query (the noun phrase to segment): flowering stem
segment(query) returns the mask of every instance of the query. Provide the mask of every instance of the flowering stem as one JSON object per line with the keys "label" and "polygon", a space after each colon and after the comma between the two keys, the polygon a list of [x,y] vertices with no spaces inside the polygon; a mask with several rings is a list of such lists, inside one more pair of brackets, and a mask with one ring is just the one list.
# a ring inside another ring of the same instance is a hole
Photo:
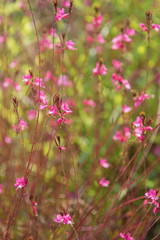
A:
{"label": "flowering stem", "polygon": [[71,226],[73,229],[75,233],[77,240],[79,240],[79,238],[76,230],[72,224]]}

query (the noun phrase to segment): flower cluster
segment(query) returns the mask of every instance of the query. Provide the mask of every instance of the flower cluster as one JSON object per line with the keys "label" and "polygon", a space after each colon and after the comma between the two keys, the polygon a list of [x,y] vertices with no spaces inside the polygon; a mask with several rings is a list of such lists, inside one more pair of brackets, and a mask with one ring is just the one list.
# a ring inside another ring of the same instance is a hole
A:
{"label": "flower cluster", "polygon": [[126,47],[125,43],[129,43],[132,42],[132,39],[129,37],[132,36],[136,33],[135,32],[134,30],[127,27],[124,32],[125,33],[122,33],[118,35],[114,38],[112,40],[113,46],[112,44],[112,49],[115,50],[123,50],[121,51],[126,52]]}
{"label": "flower cluster", "polygon": [[13,130],[16,130],[17,134],[20,130],[22,131],[26,130],[24,129],[27,128],[27,122],[26,122],[22,119],[21,119],[18,125],[14,126],[16,125],[12,125]]}
{"label": "flower cluster", "polygon": [[115,135],[113,137],[114,142],[115,141],[119,141],[123,143],[124,142],[128,140],[128,137],[129,139],[131,134],[130,133],[130,129],[126,127],[122,127],[124,128],[120,131],[117,131]]}
{"label": "flower cluster", "polygon": [[[151,25],[151,29],[153,29],[157,32],[159,32],[160,26],[160,25],[154,23]],[[141,27],[142,31],[145,31],[149,33],[149,29],[146,27],[144,23],[140,23],[139,26]]]}
{"label": "flower cluster", "polygon": [[160,203],[156,202],[158,201],[155,201],[159,199],[158,194],[160,192],[152,189],[150,189],[149,192],[145,193],[145,195],[147,198],[148,199],[144,201],[144,204],[148,204],[149,203],[153,205],[154,205],[153,212],[154,214],[158,214],[156,213],[160,212]]}
{"label": "flower cluster", "polygon": [[143,116],[139,117],[139,115],[136,120],[136,121],[133,122],[133,126],[135,127],[134,129],[134,133],[137,138],[138,138],[139,142],[143,142],[147,129],[149,131],[153,130],[152,129],[152,127],[150,126],[145,126],[145,117]]}
{"label": "flower cluster", "polygon": [[16,178],[16,183],[14,185],[16,188],[16,190],[20,188],[24,188],[28,183],[28,180],[23,177],[21,178]]}
{"label": "flower cluster", "polygon": [[104,187],[108,187],[110,183],[110,181],[105,179],[106,178],[103,178],[99,181],[99,185]]}
{"label": "flower cluster", "polygon": [[125,233],[127,234],[121,233],[120,232],[120,237],[126,240],[133,240],[133,237],[131,237],[130,233]]}
{"label": "flower cluster", "polygon": [[96,66],[93,70],[94,77],[95,76],[102,75],[106,75],[108,70],[104,64],[103,65],[101,61],[99,62],[97,62]]}
{"label": "flower cluster", "polygon": [[62,9],[58,9],[58,11],[56,15],[55,16],[55,20],[54,18],[55,22],[60,21],[62,21],[63,18],[68,18],[69,14],[70,13],[65,13],[65,9],[63,7]]}
{"label": "flower cluster", "polygon": [[114,74],[113,72],[112,77],[111,79],[115,87],[116,85],[117,89],[118,90],[122,88],[122,85],[126,90],[130,90],[131,88],[129,83],[128,80],[122,78],[122,76],[115,73]]}
{"label": "flower cluster", "polygon": [[136,108],[139,107],[142,102],[151,97],[150,95],[146,94],[143,92],[142,91],[141,95],[137,95],[137,94],[134,96],[133,101],[135,102],[134,105]]}
{"label": "flower cluster", "polygon": [[100,165],[105,168],[109,168],[110,166],[110,165],[107,161],[106,159],[101,158],[100,161]]}
{"label": "flower cluster", "polygon": [[63,224],[68,224],[73,225],[74,224],[72,219],[70,215],[65,213],[61,213],[57,215],[55,221],[55,222]]}
{"label": "flower cluster", "polygon": [[97,27],[100,27],[102,22],[104,21],[102,16],[100,13],[99,15],[93,18],[93,25]]}

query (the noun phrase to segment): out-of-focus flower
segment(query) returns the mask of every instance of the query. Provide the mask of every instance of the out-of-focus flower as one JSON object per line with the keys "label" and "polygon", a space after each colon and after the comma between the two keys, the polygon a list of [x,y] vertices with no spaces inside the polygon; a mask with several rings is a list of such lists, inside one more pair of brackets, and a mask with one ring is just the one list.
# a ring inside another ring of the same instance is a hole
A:
{"label": "out-of-focus flower", "polygon": [[0,194],[4,193],[3,192],[3,186],[4,185],[0,184]]}
{"label": "out-of-focus flower", "polygon": [[103,178],[99,181],[99,185],[104,187],[108,187],[110,183],[110,181],[105,179],[106,178]]}
{"label": "out-of-focus flower", "polygon": [[58,9],[58,11],[56,15],[55,16],[55,22],[60,21],[62,21],[63,18],[68,18],[69,14],[68,12],[66,15],[64,8],[60,9]]}
{"label": "out-of-focus flower", "polygon": [[15,68],[17,65],[18,61],[16,59],[12,61],[10,65],[11,68]]}
{"label": "out-of-focus flower", "polygon": [[28,113],[28,120],[32,120],[36,118],[36,111],[34,110],[29,110]]}
{"label": "out-of-focus flower", "polygon": [[70,49],[71,50],[77,50],[77,48],[75,48],[75,43],[71,40],[67,41],[66,42],[66,48]]}
{"label": "out-of-focus flower", "polygon": [[133,108],[126,106],[128,105],[123,105],[122,109],[123,113],[127,113],[131,111],[132,109]]}
{"label": "out-of-focus flower", "polygon": [[140,106],[141,103],[147,99],[151,98],[151,96],[147,94],[146,95],[143,91],[141,94],[142,95],[136,95],[133,99],[134,103],[135,101],[134,105],[136,108]]}
{"label": "out-of-focus flower", "polygon": [[9,87],[13,82],[14,81],[10,78],[5,78],[5,79],[2,85],[4,88]]}
{"label": "out-of-focus flower", "polygon": [[101,34],[98,34],[97,39],[98,42],[102,44],[106,42],[105,41]]}
{"label": "out-of-focus flower", "polygon": [[12,140],[9,136],[5,136],[4,141],[6,144],[10,144],[12,141]]}
{"label": "out-of-focus flower", "polygon": [[113,137],[114,142],[115,141],[119,141],[123,143],[124,142],[128,140],[128,137],[129,139],[131,134],[130,133],[130,129],[126,127],[123,127],[122,131],[117,131],[115,135]]}
{"label": "out-of-focus flower", "polygon": [[93,23],[96,27],[100,27],[102,22],[104,21],[101,14],[97,15],[99,16],[94,17],[93,22]]}
{"label": "out-of-focus flower", "polygon": [[106,168],[106,169],[110,167],[110,165],[107,161],[106,159],[101,158],[100,161],[100,165],[105,168]]}
{"label": "out-of-focus flower", "polygon": [[131,88],[129,83],[128,80],[122,78],[122,76],[118,75],[115,73],[114,74],[113,72],[112,77],[111,79],[115,87],[116,86],[118,91],[119,90],[123,87],[122,86],[127,90],[130,90]]}
{"label": "out-of-focus flower", "polygon": [[106,75],[108,70],[105,65],[100,63],[101,62],[97,62],[96,66],[93,70],[94,77],[95,76],[102,75]]}
{"label": "out-of-focus flower", "polygon": [[29,74],[23,76],[23,80],[21,80],[25,82],[25,85],[29,85],[30,83],[30,81],[33,77]]}

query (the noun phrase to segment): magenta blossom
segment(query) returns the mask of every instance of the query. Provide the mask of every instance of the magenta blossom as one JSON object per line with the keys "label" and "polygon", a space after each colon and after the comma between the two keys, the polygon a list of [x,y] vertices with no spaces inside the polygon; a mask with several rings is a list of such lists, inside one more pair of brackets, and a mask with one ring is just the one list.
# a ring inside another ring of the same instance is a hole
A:
{"label": "magenta blossom", "polygon": [[30,83],[31,78],[32,80],[32,76],[29,74],[23,76],[23,80],[21,80],[25,82],[25,85],[29,85]]}
{"label": "magenta blossom", "polygon": [[73,225],[74,224],[72,219],[70,215],[69,214],[61,213],[62,214],[58,214],[55,220],[55,222],[60,223]]}
{"label": "magenta blossom", "polygon": [[110,165],[107,161],[106,159],[101,158],[100,161],[100,165],[105,168],[106,168],[106,169],[110,167]]}
{"label": "magenta blossom", "polygon": [[105,179],[106,178],[103,178],[99,181],[99,185],[104,187],[108,187],[110,183],[110,181]]}
{"label": "magenta blossom", "polygon": [[3,186],[4,185],[0,184],[0,194],[4,193],[3,192]]}
{"label": "magenta blossom", "polygon": [[127,234],[120,233],[120,237],[126,240],[133,240],[133,237],[131,237],[130,233],[125,233]]}
{"label": "magenta blossom", "polygon": [[24,177],[20,178],[16,178],[16,184],[13,185],[16,187],[16,190],[20,188],[24,188],[28,183],[28,179],[27,181]]}
{"label": "magenta blossom", "polygon": [[122,78],[122,76],[118,75],[115,73],[114,74],[113,72],[112,77],[111,79],[115,87],[116,86],[118,91],[119,90],[123,87],[122,86],[127,90],[130,90],[131,88],[129,83],[128,80]]}
{"label": "magenta blossom", "polygon": [[77,50],[75,47],[75,43],[71,40],[67,41],[66,42],[66,48],[70,49],[71,50]]}
{"label": "magenta blossom", "polygon": [[55,16],[55,22],[60,21],[62,21],[63,18],[68,18],[69,14],[68,12],[66,15],[64,8],[60,9],[58,9],[58,12]]}
{"label": "magenta blossom", "polygon": [[113,60],[112,63],[113,67],[119,72],[122,72],[122,63],[117,60]]}
{"label": "magenta blossom", "polygon": [[102,44],[106,43],[105,42],[105,41],[101,34],[98,34],[97,39],[98,42]]}
{"label": "magenta blossom", "polygon": [[97,15],[99,16],[94,17],[93,22],[93,23],[96,27],[100,27],[102,22],[104,21],[101,14]]}
{"label": "magenta blossom", "polygon": [[106,75],[108,70],[104,64],[100,64],[100,62],[97,62],[96,66],[93,70],[94,77],[95,76],[102,75]]}
{"label": "magenta blossom", "polygon": [[157,195],[156,190],[150,189],[149,192],[145,193],[145,196],[152,201],[152,205],[153,204],[157,201],[155,200],[159,200],[158,199]]}
{"label": "magenta blossom", "polygon": [[5,78],[5,81],[3,83],[3,87],[5,88],[10,86],[13,82],[13,80],[9,78]]}
{"label": "magenta blossom", "polygon": [[34,110],[29,110],[28,113],[28,120],[30,120],[30,121],[36,118],[36,111]]}
{"label": "magenta blossom", "polygon": [[35,216],[38,216],[37,209],[37,202],[33,201],[32,203],[33,207],[33,211]]}
{"label": "magenta blossom", "polygon": [[126,106],[128,105],[123,105],[122,109],[123,113],[127,113],[131,111],[132,109],[133,108]]}
{"label": "magenta blossom", "polygon": [[152,127],[148,126],[144,126],[143,119],[143,117],[139,117],[139,115],[136,120],[136,121],[133,122],[133,126],[135,127],[134,131],[134,135],[138,138],[139,142],[143,142],[144,138],[145,135],[147,130],[150,131],[152,130]]}
{"label": "magenta blossom", "polygon": [[115,135],[114,134],[113,138],[114,141],[118,141],[122,142],[122,143],[127,141],[131,134],[130,133],[130,129],[126,127],[123,127],[122,131],[117,131]]}
{"label": "magenta blossom", "polygon": [[[159,32],[160,26],[160,25],[153,23],[151,26],[151,28],[155,30],[157,32]],[[141,27],[142,31],[145,31],[149,33],[149,31],[147,27],[146,27],[144,23],[140,23],[139,26]]]}
{"label": "magenta blossom", "polygon": [[85,106],[89,106],[94,108],[96,105],[94,101],[90,99],[89,100],[85,99],[84,101],[83,99],[83,105]]}
{"label": "magenta blossom", "polygon": [[35,76],[35,81],[34,85],[37,86],[41,85],[39,86],[42,87],[43,87],[43,79],[38,80],[40,79],[36,77]]}
{"label": "magenta blossom", "polygon": [[151,96],[147,94],[146,95],[143,91],[141,94],[142,95],[136,95],[133,99],[134,103],[135,101],[134,105],[136,108],[139,107],[142,102],[149,98],[151,98]]}

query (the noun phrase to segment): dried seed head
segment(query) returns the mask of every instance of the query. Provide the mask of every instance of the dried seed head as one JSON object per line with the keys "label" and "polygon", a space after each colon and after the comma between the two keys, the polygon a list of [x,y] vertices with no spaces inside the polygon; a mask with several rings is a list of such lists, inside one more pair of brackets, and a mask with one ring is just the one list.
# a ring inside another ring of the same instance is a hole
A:
{"label": "dried seed head", "polygon": [[13,96],[12,100],[15,112],[16,110],[17,112],[18,106],[18,101],[15,96],[14,98]]}
{"label": "dried seed head", "polygon": [[58,2],[57,0],[53,0],[53,2],[55,10],[55,14],[57,14],[57,10]]}
{"label": "dried seed head", "polygon": [[66,33],[64,32],[62,32],[62,36],[63,42],[65,39]]}
{"label": "dried seed head", "polygon": [[103,63],[103,59],[101,57],[99,60],[100,67],[101,67]]}
{"label": "dried seed head", "polygon": [[97,6],[95,6],[94,9],[96,13],[96,15],[99,11],[99,7]]}
{"label": "dried seed head", "polygon": [[32,70],[29,70],[29,73],[32,78],[33,78],[33,74]]}
{"label": "dried seed head", "polygon": [[150,11],[146,11],[146,21],[148,28],[151,24],[152,18],[152,13]]}
{"label": "dried seed head", "polygon": [[153,121],[151,117],[149,117],[147,124],[149,127],[151,125]]}
{"label": "dried seed head", "polygon": [[131,90],[132,93],[135,98],[137,95],[137,91],[135,90]]}
{"label": "dried seed head", "polygon": [[70,0],[69,13],[70,15],[72,13],[73,5],[73,0]]}
{"label": "dried seed head", "polygon": [[60,136],[57,136],[57,139],[60,146]]}
{"label": "dried seed head", "polygon": [[120,31],[123,35],[124,31],[124,25],[122,23],[120,26]]}
{"label": "dried seed head", "polygon": [[140,115],[142,118],[143,126],[145,122],[145,118],[146,116],[144,112],[141,112]]}

